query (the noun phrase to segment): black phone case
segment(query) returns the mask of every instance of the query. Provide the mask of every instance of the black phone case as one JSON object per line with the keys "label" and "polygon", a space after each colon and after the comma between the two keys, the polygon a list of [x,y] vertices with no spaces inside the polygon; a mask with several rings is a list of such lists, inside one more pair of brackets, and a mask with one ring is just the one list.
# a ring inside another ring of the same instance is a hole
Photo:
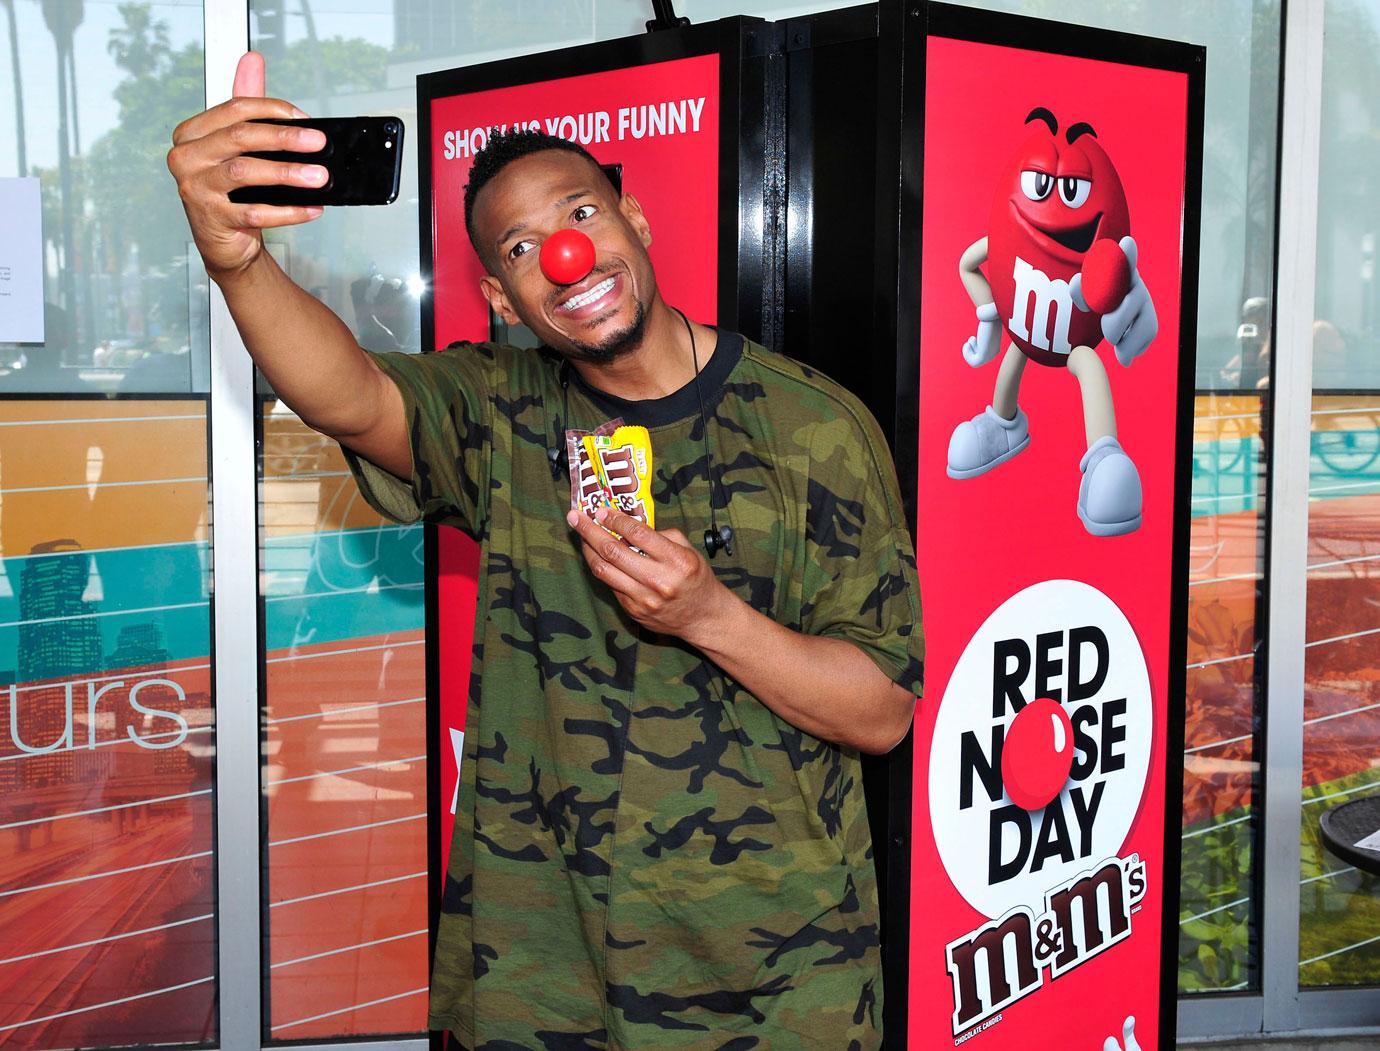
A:
{"label": "black phone case", "polygon": [[[327,168],[330,177],[324,186],[314,188],[278,185],[241,187],[228,193],[231,202],[282,205],[360,206],[391,204],[399,193],[404,126],[399,117],[381,117],[274,119],[259,122],[317,128],[326,135],[327,143],[321,151],[310,153],[287,151],[251,152],[245,156],[290,163],[319,164]],[[384,130],[389,124],[396,129],[391,132]]]}

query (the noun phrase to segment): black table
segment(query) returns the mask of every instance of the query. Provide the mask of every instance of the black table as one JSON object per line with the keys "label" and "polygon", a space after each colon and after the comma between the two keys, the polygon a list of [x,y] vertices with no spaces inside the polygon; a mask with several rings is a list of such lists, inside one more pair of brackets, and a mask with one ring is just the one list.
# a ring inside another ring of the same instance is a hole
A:
{"label": "black table", "polygon": [[1380,795],[1373,795],[1336,806],[1325,811],[1319,820],[1324,845],[1337,857],[1364,872],[1380,875]]}

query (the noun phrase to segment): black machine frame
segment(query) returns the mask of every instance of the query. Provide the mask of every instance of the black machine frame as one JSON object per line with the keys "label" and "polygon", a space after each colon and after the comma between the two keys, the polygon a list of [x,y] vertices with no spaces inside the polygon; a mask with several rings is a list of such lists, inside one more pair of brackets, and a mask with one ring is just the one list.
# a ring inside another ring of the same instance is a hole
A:
{"label": "black machine frame", "polygon": [[[1197,323],[1206,54],[1202,46],[919,0],[880,0],[879,66],[876,312],[872,323],[880,344],[895,348],[894,456],[909,522],[916,522],[919,430],[920,279],[923,238],[926,40],[936,36],[1184,73],[1188,82],[1178,373],[1176,387],[1174,522],[1169,657],[1163,872],[1178,873],[1181,852],[1180,823],[1173,816],[1182,813],[1187,645],[1188,569],[1196,335]],[[1163,881],[1159,987],[1159,1049],[1172,1051],[1177,1024],[1178,878]],[[895,828],[888,860],[888,879],[893,887],[911,887],[910,809],[913,797],[912,735],[903,743],[908,761],[892,764],[889,785],[893,828],[898,814],[906,814],[905,829]],[[909,951],[888,957],[886,977],[888,990],[908,989]],[[909,942],[909,894],[892,894],[888,927],[903,923],[902,937]],[[907,1016],[887,1013],[888,1047],[906,1047]],[[894,251],[888,254],[886,232],[895,231]]]}

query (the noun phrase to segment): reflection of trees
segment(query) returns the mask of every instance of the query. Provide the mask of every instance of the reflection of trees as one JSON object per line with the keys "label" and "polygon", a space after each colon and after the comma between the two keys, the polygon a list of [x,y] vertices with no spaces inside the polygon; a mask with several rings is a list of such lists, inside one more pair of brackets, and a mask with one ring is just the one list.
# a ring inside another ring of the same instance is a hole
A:
{"label": "reflection of trees", "polygon": [[23,177],[27,174],[25,127],[18,35],[14,6],[15,0],[0,0],[5,6],[10,47],[13,89],[15,101],[16,119],[18,176]]}
{"label": "reflection of trees", "polygon": [[1351,0],[1338,0],[1327,7],[1328,39],[1322,99],[1319,185],[1326,187],[1319,214],[1316,295],[1316,314],[1333,322],[1345,338],[1349,351],[1332,376],[1317,375],[1318,385],[1356,387],[1380,385],[1372,358],[1378,302],[1374,273],[1375,238],[1380,231],[1376,173],[1380,168],[1380,71],[1374,60],[1380,44],[1380,28],[1373,4],[1361,4]]}
{"label": "reflection of trees", "polygon": [[[73,205],[75,197],[72,191],[71,172],[71,137],[69,129],[69,110],[71,55],[74,33],[84,16],[84,0],[42,0],[42,10],[45,23],[54,40],[57,60],[59,107],[58,132],[58,163],[62,202],[61,223],[62,255],[58,275],[63,304],[71,313],[76,305],[75,280],[77,272],[74,248]],[[75,110],[75,97],[71,101]]]}
{"label": "reflection of trees", "polygon": [[[174,126],[204,108],[204,47],[199,39],[176,47],[167,21],[156,17],[149,2],[124,2],[118,6],[119,25],[110,31],[106,47],[123,77],[109,89],[117,106],[117,121],[96,137],[83,157],[80,147],[73,38],[83,19],[83,0],[41,0],[45,23],[54,41],[58,73],[58,148],[55,168],[27,171],[13,0],[1,0],[9,17],[16,98],[20,172],[41,177],[45,233],[56,250],[56,300],[73,320],[72,347],[64,352],[66,362],[86,364],[97,340],[131,336],[140,350],[180,351],[187,342],[187,247],[190,239],[165,162]],[[333,91],[383,88],[388,50],[364,41],[336,38],[300,42],[284,49],[282,62],[270,68],[275,95],[309,98],[315,83]]]}
{"label": "reflection of trees", "polygon": [[107,49],[119,67],[134,75],[138,75],[140,70],[155,70],[171,52],[167,23],[153,20],[148,4],[124,4],[119,10],[125,23],[123,27],[110,31]]}
{"label": "reflection of trees", "polygon": [[[130,3],[120,5],[121,26],[110,33],[107,49],[125,76],[113,89],[119,116],[117,124],[94,143],[89,154],[90,170],[101,174],[90,182],[92,214],[102,252],[99,267],[112,282],[104,326],[116,333],[149,338],[169,329],[180,332],[186,313],[185,255],[188,232],[176,209],[175,189],[163,163],[173,126],[204,107],[204,57],[199,40],[176,50],[170,44],[167,23],[152,18],[148,4]],[[132,289],[124,288],[130,259],[137,259],[139,275]],[[150,221],[161,214],[170,221]],[[170,340],[174,351],[182,340]]]}

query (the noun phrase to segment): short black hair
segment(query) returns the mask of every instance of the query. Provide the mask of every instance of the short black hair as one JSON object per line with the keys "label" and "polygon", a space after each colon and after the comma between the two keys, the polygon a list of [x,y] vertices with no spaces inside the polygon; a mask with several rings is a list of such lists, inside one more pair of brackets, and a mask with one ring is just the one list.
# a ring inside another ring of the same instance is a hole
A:
{"label": "short black hair", "polygon": [[474,204],[479,193],[501,170],[514,161],[533,154],[549,150],[560,150],[578,155],[588,160],[596,169],[600,167],[599,162],[582,146],[567,139],[533,129],[504,131],[493,131],[483,148],[476,152],[464,192],[464,210],[466,229],[471,242],[483,259],[483,254],[477,241],[473,221]]}

